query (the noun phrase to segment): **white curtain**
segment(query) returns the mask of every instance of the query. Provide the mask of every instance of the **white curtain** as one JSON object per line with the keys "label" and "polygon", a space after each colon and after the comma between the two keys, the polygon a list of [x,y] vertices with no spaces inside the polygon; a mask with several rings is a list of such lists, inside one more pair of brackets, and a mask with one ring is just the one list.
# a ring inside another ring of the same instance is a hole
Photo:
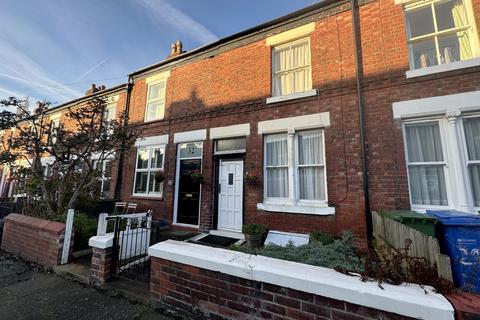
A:
{"label": "white curtain", "polygon": [[304,68],[310,65],[308,41],[303,41],[290,46],[284,47],[278,49],[274,49],[273,54],[273,68],[274,72],[273,89],[273,95],[276,96],[286,95],[299,92],[303,92],[310,89],[310,68]]}
{"label": "white curtain", "polygon": [[288,197],[288,162],[287,139],[287,135],[272,135],[265,137],[266,161],[267,197],[279,197],[284,198]]}
{"label": "white curtain", "polygon": [[430,162],[443,161],[443,155],[440,132],[438,123],[423,123],[421,124],[407,125],[406,128],[408,159],[410,163],[415,162]]}
{"label": "white curtain", "polygon": [[300,132],[298,135],[298,155],[299,167],[298,171],[299,177],[299,183],[300,199],[313,200],[325,200],[325,181],[323,163],[323,146],[322,131],[309,131],[307,132]]}
{"label": "white curtain", "polygon": [[[462,0],[454,0],[452,8],[452,14],[455,26],[456,27],[460,27],[468,25],[468,19],[464,4]],[[458,32],[457,35],[459,44],[460,60],[471,59],[472,55],[470,43],[467,32]]]}
{"label": "white curtain", "polygon": [[[480,118],[469,118],[464,120],[464,126],[468,155],[468,159],[472,161],[480,160]],[[474,204],[476,207],[480,207],[480,164],[470,164],[468,169],[473,193],[474,200]]]}
{"label": "white curtain", "polygon": [[[441,143],[441,138],[438,123],[424,123],[422,124],[407,125],[406,129],[407,149],[410,188],[412,203],[426,205],[448,205],[443,164],[435,164],[421,165],[422,162],[443,162],[443,153]],[[410,165],[415,161],[416,165]]]}

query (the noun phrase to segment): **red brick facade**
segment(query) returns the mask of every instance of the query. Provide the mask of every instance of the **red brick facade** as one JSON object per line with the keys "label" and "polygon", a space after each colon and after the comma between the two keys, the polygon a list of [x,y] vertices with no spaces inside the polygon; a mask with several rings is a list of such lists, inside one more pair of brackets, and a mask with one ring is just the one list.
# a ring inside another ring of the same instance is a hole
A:
{"label": "red brick facade", "polygon": [[173,309],[182,314],[194,315],[196,319],[333,319],[353,319],[357,320],[368,319],[386,319],[397,320],[410,318],[367,307],[356,305],[343,301],[333,299],[270,284],[245,279],[157,258],[152,258],[151,267],[151,281],[150,286],[152,303],[153,307]]}
{"label": "red brick facade", "polygon": [[[302,21],[288,21],[270,27],[267,31],[244,36],[241,40],[230,42],[222,50],[214,46],[198,54],[174,58],[159,67],[132,74],[133,84],[130,107],[130,125],[142,127],[143,136],[169,134],[169,142],[166,147],[165,168],[166,178],[163,199],[132,197],[135,167],[135,149],[125,159],[121,198],[139,203],[141,208],[153,209],[154,217],[173,222],[177,146],[174,142],[174,133],[246,123],[250,123],[250,135],[246,137],[247,145],[244,161],[246,169],[252,164],[259,175],[256,185],[244,184],[244,223],[266,223],[270,229],[305,233],[315,230],[324,230],[336,234],[345,229],[353,230],[362,247],[366,244],[366,224],[363,185],[358,106],[355,79],[354,46],[351,11],[348,3],[341,2],[310,14],[302,13]],[[392,0],[366,1],[359,9],[359,25],[361,45],[361,82],[366,130],[365,134],[368,162],[370,206],[372,210],[406,208],[410,206],[401,124],[392,117],[392,103],[399,101],[480,90],[479,67],[408,79],[404,73],[409,69],[409,63],[403,9]],[[335,215],[325,216],[261,211],[256,208],[263,198],[263,138],[257,131],[259,121],[313,114],[329,111],[331,125],[325,128],[325,139],[328,197],[328,202],[335,207]],[[313,87],[319,93],[312,97],[271,104],[265,103],[271,92],[271,47],[266,44],[266,37],[312,21],[316,22],[314,31],[310,33],[310,43]],[[202,188],[199,230],[211,230],[215,224],[214,209],[215,191],[213,149],[213,141],[208,136],[204,142],[202,170],[205,180]],[[166,70],[171,71],[167,81],[165,116],[163,120],[144,123],[147,88],[145,78]],[[480,21],[480,0],[472,0],[477,26]]]}
{"label": "red brick facade", "polygon": [[[10,214],[4,220],[4,226],[2,240],[2,249],[6,251],[44,266],[52,267],[60,264],[62,254],[65,231],[65,224],[17,214]],[[71,244],[73,244],[73,235]]]}

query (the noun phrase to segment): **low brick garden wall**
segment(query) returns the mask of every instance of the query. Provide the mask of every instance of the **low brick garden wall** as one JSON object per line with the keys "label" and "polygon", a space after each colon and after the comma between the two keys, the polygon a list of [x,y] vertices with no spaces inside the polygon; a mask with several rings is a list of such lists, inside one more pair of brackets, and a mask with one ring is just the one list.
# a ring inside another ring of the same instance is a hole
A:
{"label": "low brick garden wall", "polygon": [[[65,231],[65,224],[13,213],[4,218],[4,227],[2,239],[2,249],[20,257],[47,267],[52,267],[60,264],[62,254]],[[71,243],[73,244],[73,238]]]}
{"label": "low brick garden wall", "polygon": [[359,319],[419,319],[454,320],[454,311],[452,305],[441,295],[434,293],[432,288],[413,285],[394,286],[383,283],[383,290],[374,282],[362,282],[358,277],[348,276],[328,269],[259,256],[254,256],[232,251],[169,240],[150,247],[149,253],[151,257],[151,302],[154,307],[163,309],[174,310],[181,314],[198,319]]}
{"label": "low brick garden wall", "polygon": [[152,258],[151,293],[152,303],[155,308],[170,309],[174,308],[180,313],[188,312],[205,319],[337,319],[380,319],[414,319],[371,308],[361,306],[342,301],[257,281],[248,280],[182,264],[156,258]]}

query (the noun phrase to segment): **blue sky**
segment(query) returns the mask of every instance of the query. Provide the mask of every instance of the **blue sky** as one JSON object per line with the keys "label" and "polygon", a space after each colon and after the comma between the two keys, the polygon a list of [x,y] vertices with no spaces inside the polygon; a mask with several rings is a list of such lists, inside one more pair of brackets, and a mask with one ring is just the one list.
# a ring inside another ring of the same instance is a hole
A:
{"label": "blue sky", "polygon": [[164,59],[168,55],[171,43],[178,39],[183,41],[185,50],[189,50],[307,6],[318,1],[312,0],[245,0],[237,1],[215,0],[57,0],[2,0],[0,15],[0,99],[12,96],[29,97],[31,101],[46,100],[56,104],[82,96],[91,83],[103,84],[108,87],[125,82],[128,73]]}

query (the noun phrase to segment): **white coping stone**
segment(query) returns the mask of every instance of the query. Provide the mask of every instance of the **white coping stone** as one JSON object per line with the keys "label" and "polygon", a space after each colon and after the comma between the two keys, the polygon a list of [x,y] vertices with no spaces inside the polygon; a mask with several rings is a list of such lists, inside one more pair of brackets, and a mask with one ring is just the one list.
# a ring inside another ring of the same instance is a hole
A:
{"label": "white coping stone", "polygon": [[258,122],[258,135],[264,134],[290,131],[312,129],[330,126],[330,121],[329,112],[323,112],[321,113],[311,114],[307,115],[270,120]]}
{"label": "white coping stone", "polygon": [[382,283],[383,290],[374,282],[362,282],[359,278],[339,273],[332,269],[325,268],[260,256],[250,255],[230,250],[215,248],[183,242],[169,240],[154,245],[149,248],[149,255],[155,257],[243,278],[281,286],[355,304],[419,319],[454,320],[454,309],[446,298],[442,295],[435,293],[431,287],[422,287],[411,284],[404,284],[397,286]]}
{"label": "white coping stone", "polygon": [[206,129],[199,129],[201,130],[196,130],[183,132],[175,133],[174,136],[174,143],[191,142],[198,141],[202,141],[206,139],[207,131]]}
{"label": "white coping stone", "polygon": [[169,135],[167,134],[164,135],[152,136],[138,138],[135,143],[136,148],[137,147],[144,147],[156,145],[164,145],[168,144],[168,141]]}
{"label": "white coping stone", "polygon": [[248,123],[243,123],[245,124],[240,124],[228,126],[211,128],[210,131],[210,139],[219,139],[246,136],[250,135],[250,124]]}
{"label": "white coping stone", "polygon": [[103,236],[94,236],[89,239],[89,246],[101,249],[104,249],[109,248],[113,246],[113,240],[114,236],[113,233],[109,233]]}
{"label": "white coping stone", "polygon": [[393,109],[393,117],[397,119],[418,117],[425,116],[441,115],[450,112],[458,111],[463,112],[479,110],[480,108],[480,91],[470,91],[472,92],[467,92],[449,95],[437,96],[427,98],[402,101],[393,103],[392,107]]}

